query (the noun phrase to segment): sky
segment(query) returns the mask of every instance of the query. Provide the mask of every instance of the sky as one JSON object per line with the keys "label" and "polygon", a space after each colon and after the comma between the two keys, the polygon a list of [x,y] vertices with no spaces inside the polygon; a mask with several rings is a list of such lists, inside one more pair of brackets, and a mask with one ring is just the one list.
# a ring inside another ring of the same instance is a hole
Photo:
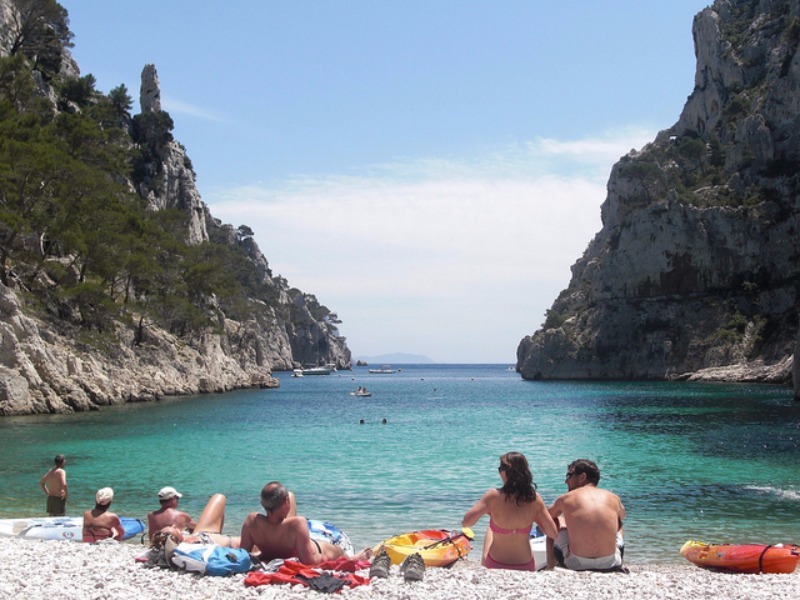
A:
{"label": "sky", "polygon": [[442,363],[515,363],[519,340],[540,328],[546,311],[570,281],[571,268],[601,227],[600,212],[611,168],[625,153],[642,147],[676,122],[694,84],[693,17],[710,3],[706,0],[618,0],[561,2],[533,0],[228,0],[224,2],[175,0],[63,0],[74,36],[72,52],[84,75],[93,74],[102,93],[125,83],[139,113],[140,72],[147,63],[157,66],[163,108],[173,117],[175,138],[184,145],[196,171],[198,188],[213,216],[228,224],[249,226],[275,274],[317,299],[341,318],[340,330],[355,357],[394,353],[422,354]]}

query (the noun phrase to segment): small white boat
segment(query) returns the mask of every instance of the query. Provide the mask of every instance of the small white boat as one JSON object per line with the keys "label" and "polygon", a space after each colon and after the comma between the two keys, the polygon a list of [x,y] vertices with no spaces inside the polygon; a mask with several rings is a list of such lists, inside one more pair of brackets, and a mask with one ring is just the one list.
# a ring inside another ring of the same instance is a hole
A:
{"label": "small white boat", "polygon": [[371,397],[372,393],[368,391],[365,387],[361,386],[359,386],[357,390],[354,392],[350,392],[350,396],[363,397]]}
{"label": "small white boat", "polygon": [[293,372],[293,377],[303,377],[303,374],[302,369],[294,369]]}
{"label": "small white boat", "polygon": [[295,369],[294,371],[295,373],[300,372],[300,376],[317,375],[329,375],[333,369],[329,366],[321,366],[317,367],[308,367],[301,369]]}
{"label": "small white boat", "polygon": [[378,369],[369,369],[368,372],[372,374],[392,374],[396,372],[392,369],[390,365],[383,365]]}

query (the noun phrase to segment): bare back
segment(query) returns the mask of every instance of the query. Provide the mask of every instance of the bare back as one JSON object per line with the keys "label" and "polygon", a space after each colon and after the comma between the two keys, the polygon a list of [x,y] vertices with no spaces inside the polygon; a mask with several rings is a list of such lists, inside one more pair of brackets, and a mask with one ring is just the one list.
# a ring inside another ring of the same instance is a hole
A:
{"label": "bare back", "polygon": [[297,557],[305,564],[314,565],[324,560],[331,560],[344,556],[344,552],[339,548],[325,542],[314,543],[310,537],[307,520],[303,517],[294,516],[286,518],[276,523],[269,520],[266,516],[256,513],[251,513],[246,519],[241,531],[241,547],[251,552],[257,547],[262,561],[267,561],[277,558]]}
{"label": "bare back", "polygon": [[154,534],[166,527],[173,526],[182,531],[193,532],[195,524],[191,516],[184,512],[173,508],[166,508],[154,511],[148,514],[148,528],[149,536],[151,540]]}
{"label": "bare back", "polygon": [[92,542],[107,539],[114,539],[121,540],[124,535],[124,529],[118,516],[110,511],[94,509],[85,512],[83,522],[83,540],[86,542]]}
{"label": "bare back", "polygon": [[67,490],[66,473],[64,469],[60,467],[54,467],[45,473],[45,474],[40,480],[40,485],[46,494],[53,497],[63,498],[67,498]]}
{"label": "bare back", "polygon": [[524,564],[532,560],[532,555],[529,537],[529,533],[534,522],[538,525],[549,535],[555,536],[557,530],[540,495],[536,494],[534,501],[517,504],[514,498],[510,497],[496,489],[490,489],[483,496],[465,515],[462,526],[471,526],[482,516],[486,514],[490,515],[491,522],[496,528],[507,529],[507,533],[495,533],[491,524],[486,534],[483,556],[484,562],[489,553],[495,561],[510,564]]}
{"label": "bare back", "polygon": [[616,551],[616,535],[625,516],[625,510],[618,496],[606,490],[598,488],[593,485],[585,485],[568,492],[557,499],[550,511],[553,518],[563,514],[569,534],[570,552],[585,558],[596,558],[611,555]]}

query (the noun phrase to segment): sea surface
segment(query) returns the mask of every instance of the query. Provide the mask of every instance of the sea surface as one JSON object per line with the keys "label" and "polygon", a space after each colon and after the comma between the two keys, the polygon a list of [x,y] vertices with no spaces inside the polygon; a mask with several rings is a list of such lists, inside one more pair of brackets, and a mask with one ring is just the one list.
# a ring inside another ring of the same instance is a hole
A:
{"label": "sea surface", "polygon": [[[259,510],[259,491],[266,482],[280,480],[296,493],[301,514],[330,521],[348,533],[356,547],[370,546],[393,534],[421,528],[458,528],[464,513],[487,488],[500,486],[497,469],[500,454],[514,449],[527,455],[540,493],[548,504],[566,490],[564,478],[569,462],[582,456],[596,461],[603,471],[600,485],[619,494],[626,507],[626,561],[633,563],[680,563],[679,548],[688,539],[733,542],[800,542],[800,408],[788,387],[674,382],[525,382],[505,365],[394,365],[400,372],[377,376],[360,367],[323,376],[295,378],[280,372],[281,387],[274,390],[251,390],[113,407],[83,414],[0,418],[0,517],[44,516],[44,498],[37,483],[58,452],[66,454],[69,489],[68,513],[77,515],[93,506],[94,491],[108,485],[116,491],[113,509],[121,515],[141,518],[157,507],[156,492],[168,484],[185,493],[180,507],[197,517],[210,494],[221,491],[229,498],[225,532],[236,533],[248,512]],[[370,399],[351,395],[362,384],[374,394]],[[478,523],[476,559],[488,519]]]}

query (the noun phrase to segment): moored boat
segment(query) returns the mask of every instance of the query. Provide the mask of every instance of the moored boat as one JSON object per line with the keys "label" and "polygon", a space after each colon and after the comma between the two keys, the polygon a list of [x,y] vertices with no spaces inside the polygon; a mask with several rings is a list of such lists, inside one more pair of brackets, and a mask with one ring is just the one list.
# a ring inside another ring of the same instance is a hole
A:
{"label": "moored boat", "polygon": [[394,536],[377,544],[373,550],[373,555],[378,555],[383,549],[387,552],[393,564],[401,564],[407,556],[418,552],[427,566],[447,566],[459,559],[467,556],[471,550],[471,531],[465,529],[461,531],[435,530],[420,530]]}
{"label": "moored boat", "polygon": [[372,374],[392,374],[396,371],[389,365],[383,365],[377,369],[368,369],[368,372]]}
{"label": "moored boat", "polygon": [[300,369],[295,369],[294,372],[295,376],[322,375],[328,375],[334,370],[331,366],[327,366],[307,367]]}
{"label": "moored boat", "polygon": [[679,551],[682,556],[697,566],[710,569],[744,573],[792,573],[800,560],[800,546],[792,544],[713,544],[697,541],[687,541]]}

